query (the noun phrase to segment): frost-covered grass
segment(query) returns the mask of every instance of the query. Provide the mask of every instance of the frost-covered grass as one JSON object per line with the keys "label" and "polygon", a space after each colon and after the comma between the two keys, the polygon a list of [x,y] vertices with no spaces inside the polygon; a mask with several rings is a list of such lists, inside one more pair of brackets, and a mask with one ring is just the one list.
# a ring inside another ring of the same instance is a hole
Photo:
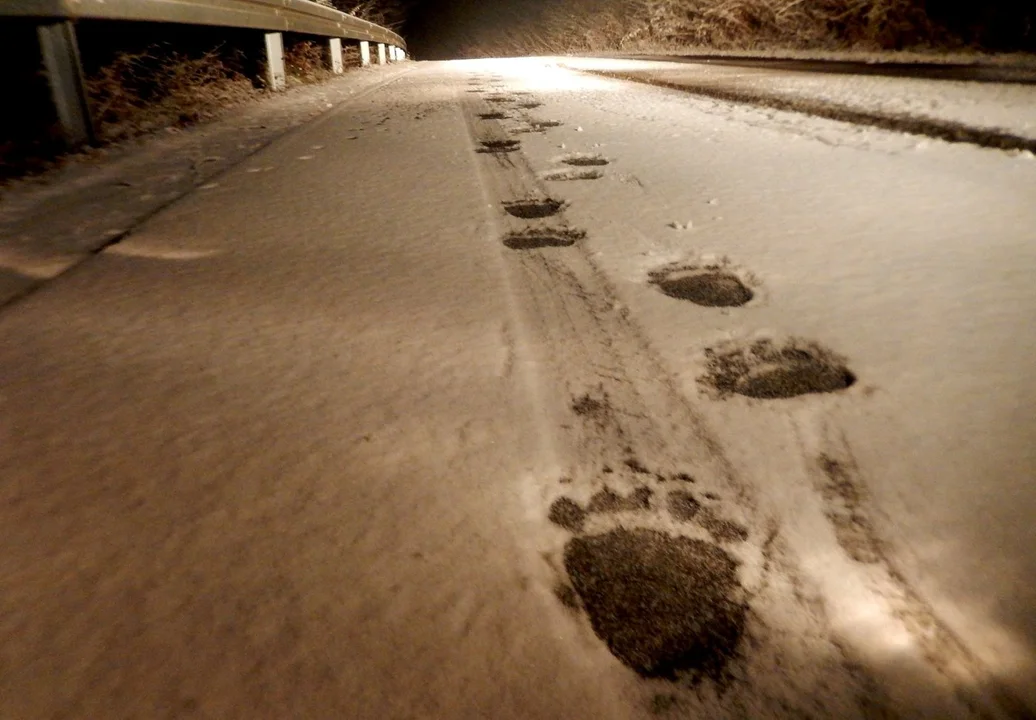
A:
{"label": "frost-covered grass", "polygon": [[480,31],[472,33],[462,48],[465,54],[475,56],[510,55],[588,51],[663,51],[693,46],[714,49],[818,48],[822,49],[895,50],[919,48],[942,51],[970,46],[1000,49],[1036,48],[1032,26],[1036,12],[990,2],[983,7],[938,14],[937,4],[914,0],[549,0],[539,12],[516,16],[505,26],[492,27],[492,22],[479,23]]}
{"label": "frost-covered grass", "polygon": [[[219,48],[191,56],[162,46],[153,46],[141,52],[120,54],[86,81],[99,137],[102,142],[116,141],[171,126],[184,126],[216,117],[225,109],[258,98],[264,87],[244,75],[234,62],[228,62],[226,53]],[[304,41],[289,45],[284,51],[288,85],[299,85],[325,81],[332,76],[323,43]],[[355,57],[346,57],[347,65],[358,65],[358,52],[349,47]]]}

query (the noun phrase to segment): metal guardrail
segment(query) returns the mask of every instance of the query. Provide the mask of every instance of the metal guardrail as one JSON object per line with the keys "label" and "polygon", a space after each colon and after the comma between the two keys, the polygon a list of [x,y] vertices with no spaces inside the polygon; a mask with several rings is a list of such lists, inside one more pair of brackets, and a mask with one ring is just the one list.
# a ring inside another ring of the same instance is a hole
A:
{"label": "metal guardrail", "polygon": [[81,19],[154,22],[220,26],[286,32],[294,32],[380,43],[403,49],[407,46],[398,34],[380,26],[308,0],[0,0],[0,17],[23,17],[71,20]]}
{"label": "metal guardrail", "polygon": [[265,33],[267,81],[272,90],[285,87],[282,32],[293,32],[329,38],[331,65],[336,74],[343,71],[342,39],[360,41],[362,64],[369,65],[371,61],[370,42],[378,44],[378,64],[406,59],[405,41],[393,31],[309,0],[0,0],[0,23],[7,17],[36,20],[40,45],[55,107],[67,143],[73,147],[93,140],[93,126],[83,79],[75,30],[76,20],[127,21],[213,26],[259,30]]}

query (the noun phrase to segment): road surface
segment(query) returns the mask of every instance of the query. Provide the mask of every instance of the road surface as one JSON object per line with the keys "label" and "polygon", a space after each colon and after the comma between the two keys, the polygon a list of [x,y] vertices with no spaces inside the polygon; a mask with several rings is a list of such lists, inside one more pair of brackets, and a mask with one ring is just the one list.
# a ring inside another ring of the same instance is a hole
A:
{"label": "road surface", "polygon": [[[91,244],[81,238],[50,265],[25,248],[0,254],[14,278],[50,279],[0,310],[0,718],[1023,718],[1036,709],[1036,414],[1036,332],[1036,161],[1030,156],[739,104],[581,72],[565,60],[529,59],[400,65],[369,76],[321,115],[268,142]],[[90,206],[66,202],[68,217],[103,216],[106,202]]]}

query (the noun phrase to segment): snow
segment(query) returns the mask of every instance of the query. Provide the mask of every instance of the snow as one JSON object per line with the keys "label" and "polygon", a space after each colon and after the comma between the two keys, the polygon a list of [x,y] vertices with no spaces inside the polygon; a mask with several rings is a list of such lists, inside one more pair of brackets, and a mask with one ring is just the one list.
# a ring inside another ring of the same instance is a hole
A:
{"label": "snow", "polygon": [[[30,177],[0,189],[0,302],[5,302],[64,272],[145,219],[196,188],[212,189],[210,180],[255,153],[281,134],[324,113],[327,109],[377,88],[407,70],[408,66],[393,65],[355,71],[320,86],[296,88],[228,111],[220,121],[183,130],[173,129],[134,141],[68,156],[54,170],[37,177]],[[253,172],[267,171],[256,167]]]}
{"label": "snow", "polygon": [[[0,313],[0,716],[21,718],[114,716],[443,718],[860,717],[891,710],[904,717],[980,717],[1003,686],[1036,707],[1034,543],[1032,331],[1036,164],[1005,153],[859,128],[580,74],[540,59],[419,65],[198,181],[199,188],[133,228],[125,238]],[[639,677],[610,654],[585,617],[555,598],[572,532],[550,523],[547,509],[561,497],[588,509],[604,487],[623,495],[650,488],[649,508],[586,512],[587,538],[625,527],[688,537],[736,561],[747,625],[726,688],[707,677],[696,687]],[[845,357],[858,382],[837,393],[771,401],[719,395],[700,384],[706,348],[795,335]],[[702,307],[668,297],[650,282],[652,270],[722,265],[753,289],[744,307]],[[475,152],[523,123],[479,120],[473,85],[501,92],[528,91],[544,105],[525,114],[564,123],[540,133],[517,133],[522,152]],[[586,236],[571,246],[510,250],[501,238],[530,228]],[[503,213],[500,203],[547,194],[566,203],[556,218],[526,220]],[[691,493],[711,517],[684,523],[670,508],[677,493]],[[74,187],[47,193],[86,217]],[[571,168],[563,158],[608,158],[607,166]],[[587,168],[600,179],[542,179]],[[717,519],[745,533],[719,538]],[[853,547],[879,542],[875,561]]]}
{"label": "snow", "polygon": [[793,100],[814,101],[872,113],[954,122],[977,128],[1006,131],[1030,139],[1036,139],[1036,87],[1032,84],[1007,84],[959,81],[935,81],[896,77],[829,75],[796,71],[654,61],[610,60],[578,58],[566,58],[561,64],[579,69],[625,73],[672,83],[690,81],[699,85],[720,87],[745,92],[759,92]]}
{"label": "snow", "polygon": [[[935,142],[919,153],[910,137],[767,111],[755,111],[659,89],[631,90],[629,84],[588,78],[579,89],[567,74],[547,111],[557,120],[591,126],[593,141],[615,161],[611,178],[565,190],[572,220],[587,230],[589,247],[692,397],[698,393],[694,358],[710,343],[770,333],[818,339],[846,356],[862,382],[840,398],[767,404],[737,399],[710,406],[710,418],[747,476],[778,494],[795,484],[811,485],[808,453],[825,432],[844,437],[874,498],[876,524],[895,550],[895,562],[972,651],[1032,700],[1036,698],[1036,628],[1032,623],[1035,536],[1029,520],[1036,511],[1033,413],[1036,385],[1027,372],[1036,343],[1031,327],[1036,290],[1029,279],[1036,264],[1036,207],[1032,202],[1036,173],[1028,162],[1009,154]],[[732,258],[762,279],[762,297],[742,310],[721,311],[676,305],[646,285],[647,272],[670,262],[687,262],[708,254]],[[690,234],[674,233],[665,225],[695,209],[703,213],[710,199],[720,199],[726,218],[699,222]],[[579,139],[561,129],[524,147],[534,164],[547,162],[554,142],[579,150]],[[529,85],[550,93],[546,76]]]}

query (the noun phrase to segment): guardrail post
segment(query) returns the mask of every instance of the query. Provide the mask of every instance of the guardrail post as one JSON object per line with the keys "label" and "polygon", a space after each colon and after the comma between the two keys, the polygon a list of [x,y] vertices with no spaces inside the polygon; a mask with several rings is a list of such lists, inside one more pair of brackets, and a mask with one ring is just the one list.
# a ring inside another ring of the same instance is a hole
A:
{"label": "guardrail post", "polygon": [[37,26],[37,30],[40,46],[54,104],[65,141],[71,148],[93,142],[94,136],[92,121],[82,70],[74,26],[69,20]]}
{"label": "guardrail post", "polygon": [[276,91],[283,90],[286,86],[286,76],[284,60],[283,37],[280,32],[265,33],[267,81],[270,88]]}
{"label": "guardrail post", "polygon": [[341,38],[330,38],[329,45],[332,70],[334,74],[342,74],[344,71],[344,67],[342,49],[342,42]]}
{"label": "guardrail post", "polygon": [[383,43],[378,43],[378,59],[379,65],[386,65],[386,45]]}
{"label": "guardrail post", "polygon": [[364,68],[370,66],[371,62],[370,41],[360,41],[360,46],[361,64]]}

